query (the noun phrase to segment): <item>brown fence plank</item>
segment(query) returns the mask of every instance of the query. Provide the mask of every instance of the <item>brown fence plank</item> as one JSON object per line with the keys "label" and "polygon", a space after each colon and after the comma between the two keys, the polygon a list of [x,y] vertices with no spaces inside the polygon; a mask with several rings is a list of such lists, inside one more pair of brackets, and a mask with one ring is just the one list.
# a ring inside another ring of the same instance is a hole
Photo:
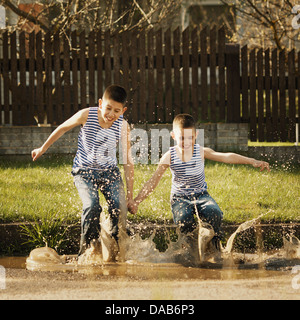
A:
{"label": "brown fence plank", "polygon": [[249,67],[250,73],[250,140],[252,141],[256,141],[257,139],[257,125],[256,120],[257,114],[256,116],[257,111],[256,106],[256,50],[254,49],[250,51]]}
{"label": "brown fence plank", "polygon": [[86,44],[85,31],[82,31],[79,36],[79,43],[80,69],[80,100],[81,102],[80,109],[87,108],[86,89]]}
{"label": "brown fence plank", "polygon": [[289,141],[295,141],[295,137],[296,117],[296,85],[295,81],[296,81],[295,75],[296,77],[295,60],[295,50],[293,50],[289,52],[288,57],[288,94],[289,98],[288,109],[289,110],[288,114],[289,118],[288,129],[288,135]]}
{"label": "brown fence plank", "polygon": [[164,99],[163,74],[163,44],[162,33],[162,29],[159,29],[156,33],[156,64],[157,84],[156,88],[157,94],[157,122],[160,123],[164,123],[165,121],[165,116]]}
{"label": "brown fence plank", "polygon": [[249,87],[248,78],[249,73],[248,68],[248,48],[246,44],[241,50],[241,58],[242,78],[242,121],[245,122],[249,121],[249,102],[248,85]]}
{"label": "brown fence plank", "polygon": [[139,96],[138,94],[139,100],[139,111],[140,121],[145,122],[143,123],[147,122],[146,111],[146,102],[147,98],[146,93],[146,39],[145,32],[144,30],[140,32],[139,43]]}
{"label": "brown fence plank", "polygon": [[181,41],[180,30],[178,27],[173,33],[173,37],[174,57],[174,115],[180,114],[182,111],[181,88],[181,83],[180,62],[180,45]]}
{"label": "brown fence plank", "polygon": [[[102,38],[102,33],[100,29],[97,33],[97,76],[97,99],[101,99],[103,94],[103,57]],[[97,103],[98,105],[98,100]]]}
{"label": "brown fence plank", "polygon": [[279,50],[275,49],[272,52],[272,131],[273,141],[277,141],[279,139],[278,120],[278,69],[278,51]]}
{"label": "brown fence plank", "polygon": [[8,33],[6,30],[3,35],[3,69],[4,89],[4,120],[6,124],[10,124],[10,108],[9,101],[10,89],[9,68],[9,54]]}
{"label": "brown fence plank", "polygon": [[263,80],[263,71],[264,67],[263,62],[263,50],[259,48],[257,55],[257,87],[258,101],[257,105],[258,111],[258,138],[260,142],[263,142],[264,140],[264,94],[263,90],[264,86]]}
{"label": "brown fence plank", "polygon": [[271,104],[271,88],[270,67],[270,51],[268,48],[265,52],[265,94],[266,114],[266,141],[271,142],[272,140],[272,131]]}
{"label": "brown fence plank", "polygon": [[189,101],[190,101],[190,93],[189,76],[190,72],[189,71],[190,64],[189,57],[190,59],[189,48],[189,27],[188,27],[183,31],[182,38],[182,44],[183,56],[182,60],[183,60],[182,66],[183,70],[183,104],[184,112],[190,114],[191,112]]}
{"label": "brown fence plank", "polygon": [[115,33],[113,37],[113,64],[114,84],[118,85],[122,84],[120,82],[120,37],[118,33]]}
{"label": "brown fence plank", "polygon": [[[37,76],[36,78],[37,82],[36,89],[36,100],[38,119],[38,123],[43,124],[45,120],[44,101],[43,79],[43,42],[42,33],[41,31],[36,34],[36,70]],[[59,92],[61,90],[61,86],[58,83],[57,87]],[[59,123],[63,122],[62,121],[62,118],[58,118]],[[59,75],[60,73],[60,67],[57,68]],[[61,96],[59,99],[61,102]],[[59,44],[58,46],[58,51],[59,49]]]}
{"label": "brown fence plank", "polygon": [[217,93],[216,80],[216,44],[217,38],[216,31],[216,27],[214,26],[210,31],[210,118],[212,122],[216,122],[217,121],[216,98]]}
{"label": "brown fence plank", "polygon": [[285,50],[281,50],[279,54],[279,113],[280,115],[279,120],[280,126],[280,140],[284,142],[287,140],[286,123],[286,88],[285,77],[286,63],[285,58],[286,60],[286,54]]}
{"label": "brown fence plank", "polygon": [[130,93],[131,103],[129,113],[129,122],[138,123],[139,119],[140,120],[139,116],[138,103],[137,99],[138,95],[138,81],[137,76],[138,78],[137,61],[137,34],[134,34],[131,38],[130,48],[131,60],[130,74],[131,86]]}
{"label": "brown fence plank", "polygon": [[166,122],[168,123],[172,123],[173,115],[172,108],[173,110],[172,99],[172,69],[171,48],[171,29],[169,28],[165,33],[165,96],[166,96],[165,100],[166,114]]}
{"label": "brown fence plank", "polygon": [[18,125],[20,124],[19,105],[19,97],[20,97],[18,88],[17,77],[17,45],[16,32],[13,32],[10,37],[10,42],[11,64],[11,80],[12,102],[12,117],[13,125]]}
{"label": "brown fence plank", "polygon": [[111,59],[111,37],[110,30],[106,30],[104,36],[104,50],[105,66],[105,87],[107,87],[112,84],[112,78]]}
{"label": "brown fence plank", "polygon": [[192,53],[191,51],[192,57],[192,82],[191,93],[192,107],[192,111],[191,113],[195,120],[198,121],[199,115],[199,82],[199,78],[198,74],[199,68],[199,45],[198,28],[194,28],[192,31],[191,37]]}
{"label": "brown fence plank", "polygon": [[29,121],[29,117],[27,100],[26,89],[26,61],[25,32],[21,32],[19,35],[19,65],[20,75],[19,92],[20,96],[19,100],[20,104],[20,125],[26,125]]}
{"label": "brown fence plank", "polygon": [[129,43],[128,45],[129,37],[129,33],[127,32],[123,32],[122,35],[122,78],[121,76],[123,86],[129,95],[129,88],[130,90],[129,81]]}
{"label": "brown fence plank", "polygon": [[89,63],[88,68],[89,66],[88,77],[89,82],[88,80],[89,86],[88,84],[89,90],[89,107],[93,107],[96,105],[95,100],[96,100],[95,95],[95,46],[95,32],[93,31],[89,33],[88,40],[88,51]]}
{"label": "brown fence plank", "polygon": [[57,123],[58,124],[62,123],[63,121],[62,99],[62,93],[61,88],[62,84],[61,77],[60,54],[60,39],[59,34],[55,34],[54,37],[53,47],[54,59],[54,71],[55,77],[54,75],[55,82],[54,86],[55,90],[54,98]]}
{"label": "brown fence plank", "polygon": [[73,112],[77,112],[79,110],[79,106],[78,87],[78,49],[77,32],[73,31],[71,35],[72,53],[72,85],[73,105]]}
{"label": "brown fence plank", "polygon": [[72,114],[71,113],[71,85],[70,64],[70,49],[69,36],[67,33],[63,38],[63,54],[64,52],[63,65],[64,70],[63,79],[64,99],[64,120],[68,119]]}
{"label": "brown fence plank", "polygon": [[225,76],[225,28],[224,26],[218,30],[218,50],[219,80],[219,120],[221,121],[225,121],[225,107],[226,95]]}
{"label": "brown fence plank", "polygon": [[45,104],[47,116],[47,119],[48,123],[53,123],[54,119],[53,118],[53,109],[52,88],[52,50],[51,33],[49,32],[45,34],[44,42],[45,54]]}
{"label": "brown fence plank", "polygon": [[232,122],[236,123],[240,122],[240,65],[239,61],[240,61],[239,55],[240,51],[240,46],[237,44],[227,44],[226,47],[227,73],[227,122]]}
{"label": "brown fence plank", "polygon": [[201,120],[204,121],[208,120],[208,88],[207,79],[208,81],[207,72],[208,61],[207,52],[207,27],[205,27],[205,28],[201,30],[200,37],[201,59]]}
{"label": "brown fence plank", "polygon": [[35,51],[36,45],[35,37],[35,33],[34,31],[30,33],[29,38],[29,87],[28,94],[29,112],[31,116],[34,121],[34,124],[36,124],[36,121],[34,117],[35,113],[34,97],[35,89],[35,83],[34,85],[35,79],[35,67],[36,49]]}
{"label": "brown fence plank", "polygon": [[148,33],[147,36],[148,48],[147,46],[148,62],[148,108],[147,117],[149,122],[151,123],[155,122],[156,119],[155,114],[155,92],[154,71],[154,33],[152,28]]}

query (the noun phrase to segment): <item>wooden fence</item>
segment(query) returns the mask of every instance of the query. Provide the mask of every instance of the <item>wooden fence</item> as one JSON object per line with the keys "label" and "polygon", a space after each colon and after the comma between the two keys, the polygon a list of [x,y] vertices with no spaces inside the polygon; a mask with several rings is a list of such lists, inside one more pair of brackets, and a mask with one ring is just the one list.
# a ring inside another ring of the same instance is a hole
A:
{"label": "wooden fence", "polygon": [[295,49],[288,52],[284,50],[278,52],[278,49],[270,50],[254,49],[249,51],[246,45],[241,50],[241,121],[250,123],[250,130],[249,134],[252,141],[288,141],[295,142],[296,136],[296,123],[299,122],[300,85],[300,52],[296,55]]}
{"label": "wooden fence", "polygon": [[21,34],[4,32],[2,36],[2,55],[0,61],[0,125],[33,125],[45,123],[55,125],[60,124],[80,109],[96,105],[106,86],[113,83],[123,85],[129,93],[129,109],[127,116],[130,123],[170,123],[175,115],[182,112],[190,113],[200,122],[250,122],[250,140],[294,140],[299,98],[298,82],[300,73],[295,67],[295,51],[288,54],[274,50],[270,58],[270,50],[248,51],[246,46],[241,51],[239,45],[225,43],[225,28],[186,29],[182,33],[179,28],[173,31],[126,32],[119,34],[112,34],[108,31],[104,32],[92,32],[87,35],[83,32],[79,34],[75,31],[65,36],[39,33]]}

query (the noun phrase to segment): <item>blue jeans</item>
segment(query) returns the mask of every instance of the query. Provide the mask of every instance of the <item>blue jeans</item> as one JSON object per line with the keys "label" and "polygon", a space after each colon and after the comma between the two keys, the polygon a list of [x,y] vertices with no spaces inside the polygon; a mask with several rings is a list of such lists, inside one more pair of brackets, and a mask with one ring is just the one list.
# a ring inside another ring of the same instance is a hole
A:
{"label": "blue jeans", "polygon": [[99,190],[103,193],[108,205],[108,211],[111,223],[110,235],[118,242],[119,224],[120,215],[122,212],[122,219],[126,219],[126,202],[123,181],[118,167],[101,171],[95,170],[73,169],[72,174],[74,177],[74,183],[82,200],[83,206],[83,210],[81,218],[81,237],[79,254],[83,253],[93,239],[98,239],[100,235],[100,215],[102,211],[102,208],[99,201]]}
{"label": "blue jeans", "polygon": [[198,194],[190,195],[173,195],[171,199],[171,204],[174,222],[181,226],[181,232],[187,233],[192,232],[195,228],[197,224],[194,218],[194,215],[198,215],[201,220],[208,223],[212,226],[217,237],[219,236],[220,228],[223,216],[222,212],[215,200],[211,197],[207,191],[205,191]]}

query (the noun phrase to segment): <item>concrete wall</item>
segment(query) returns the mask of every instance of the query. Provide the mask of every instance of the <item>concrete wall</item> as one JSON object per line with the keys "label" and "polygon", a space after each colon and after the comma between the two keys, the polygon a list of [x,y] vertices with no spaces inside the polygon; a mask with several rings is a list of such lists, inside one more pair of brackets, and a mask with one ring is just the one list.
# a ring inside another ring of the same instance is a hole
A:
{"label": "concrete wall", "polygon": [[[0,126],[0,155],[25,155],[30,154],[33,149],[41,146],[46,140],[55,128],[56,127],[38,127],[34,126],[30,127],[10,127]],[[248,124],[227,124],[223,123],[211,124],[207,124],[200,124],[199,129],[204,129],[204,145],[220,151],[246,151],[248,142]],[[77,140],[79,129],[78,127],[62,136],[57,142],[50,147],[47,153],[60,153],[64,154],[75,153],[77,149]],[[170,133],[173,127],[170,125],[156,124],[158,125],[137,125],[133,127],[148,131],[149,143],[151,143],[151,130],[158,130],[167,129]],[[172,145],[172,140],[170,136],[170,145]]]}
{"label": "concrete wall", "polygon": [[[0,155],[24,155],[31,154],[32,149],[40,147],[44,143],[51,133],[56,127],[38,127],[34,126],[30,127],[8,127],[2,126],[0,129]],[[77,149],[77,139],[79,128],[76,128],[71,131],[67,133],[58,140],[48,151],[48,153],[61,153],[65,154],[70,153],[75,153]]]}
{"label": "concrete wall", "polygon": [[[208,123],[204,124],[200,124],[199,129],[204,129],[204,145],[218,151],[228,151],[240,153],[247,156],[276,163],[276,162],[287,165],[294,164],[300,165],[300,147],[248,147],[248,124],[243,124]],[[0,156],[29,155],[33,149],[41,146],[56,127],[10,127],[0,126]],[[79,127],[67,133],[58,140],[47,152],[47,154],[75,154],[77,150],[77,140]],[[151,149],[151,131],[158,130],[160,133],[164,129],[171,133],[172,125],[155,124],[157,125],[137,125],[133,128],[146,129],[149,140],[148,152],[150,153]],[[168,142],[163,149],[162,141],[159,142],[160,148],[165,153]],[[170,136],[170,146],[174,144]],[[133,144],[138,140],[134,139]]]}
{"label": "concrete wall", "polygon": [[240,123],[206,123],[200,125],[200,129],[204,129],[204,146],[209,147],[217,151],[232,151],[234,152],[247,151],[248,147],[248,124]]}

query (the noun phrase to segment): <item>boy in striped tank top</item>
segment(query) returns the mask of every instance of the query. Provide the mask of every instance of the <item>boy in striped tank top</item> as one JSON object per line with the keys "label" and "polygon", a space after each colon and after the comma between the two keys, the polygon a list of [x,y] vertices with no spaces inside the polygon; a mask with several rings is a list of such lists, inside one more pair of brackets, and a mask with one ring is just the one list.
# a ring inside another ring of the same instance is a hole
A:
{"label": "boy in striped tank top", "polygon": [[133,201],[132,197],[134,173],[134,167],[130,152],[130,129],[128,123],[123,119],[123,115],[127,108],[125,107],[127,96],[125,89],[119,86],[113,85],[106,89],[98,107],[92,107],[81,110],[54,130],[42,147],[32,151],[32,155],[33,161],[37,160],[56,141],[65,133],[77,126],[81,126],[78,138],[78,148],[73,165],[72,174],[74,177],[74,182],[83,203],[83,212],[81,218],[81,238],[79,255],[83,253],[93,240],[98,240],[100,233],[100,215],[102,208],[99,202],[99,196],[98,189],[102,192],[107,201],[110,220],[110,231],[108,243],[114,248],[110,248],[105,252],[104,261],[110,261],[114,260],[119,249],[119,242],[120,228],[124,233],[125,229],[127,208],[123,182],[117,164],[117,159],[116,154],[118,141],[122,142],[125,175],[127,187],[127,200],[129,204]]}
{"label": "boy in striped tank top", "polygon": [[225,153],[217,152],[209,148],[204,148],[195,143],[197,135],[195,122],[192,116],[186,114],[182,114],[175,117],[173,124],[173,130],[171,134],[173,138],[177,143],[175,147],[171,147],[169,151],[162,157],[160,162],[156,171],[149,181],[147,181],[133,202],[129,206],[129,211],[134,214],[137,212],[139,204],[148,197],[158,184],[166,170],[170,167],[172,174],[171,205],[174,222],[181,226],[181,231],[185,233],[192,232],[196,225],[194,218],[195,213],[203,221],[207,222],[212,226],[215,235],[213,242],[217,248],[219,243],[218,238],[223,214],[217,203],[209,194],[207,190],[207,185],[205,181],[204,164],[205,159],[227,163],[236,164],[248,164],[256,167],[260,167],[261,171],[265,169],[269,170],[269,164],[265,162],[256,160],[233,153]]}

